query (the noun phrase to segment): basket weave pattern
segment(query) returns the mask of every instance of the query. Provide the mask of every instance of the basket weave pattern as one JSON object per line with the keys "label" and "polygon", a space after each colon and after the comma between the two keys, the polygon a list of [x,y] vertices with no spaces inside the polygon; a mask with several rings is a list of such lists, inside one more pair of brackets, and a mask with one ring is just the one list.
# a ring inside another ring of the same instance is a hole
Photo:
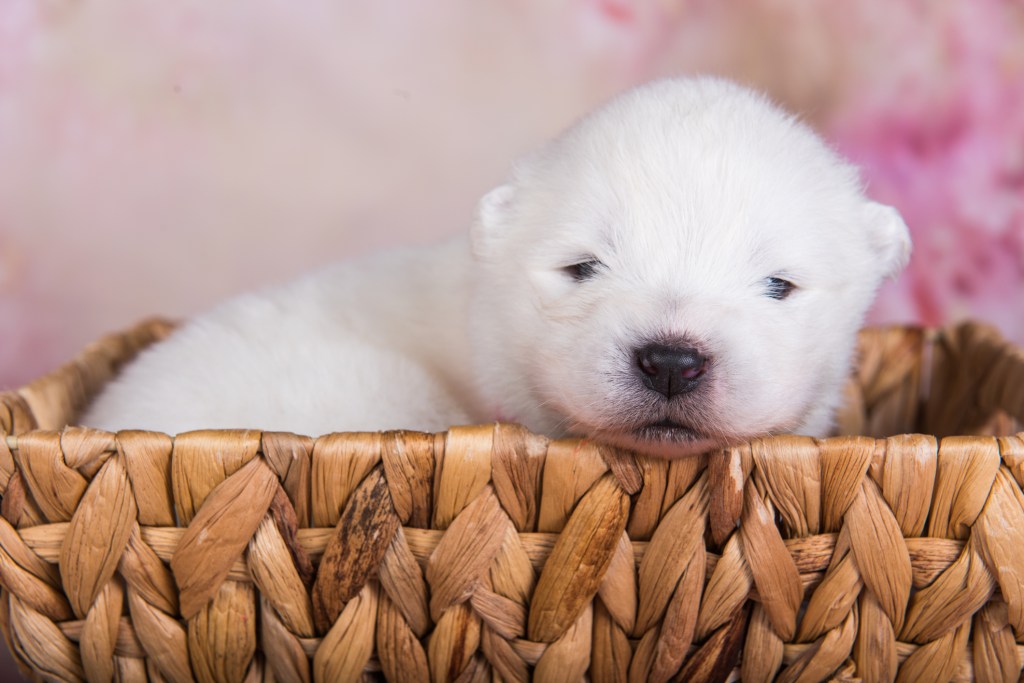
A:
{"label": "basket weave pattern", "polygon": [[454,428],[445,433],[333,434],[314,439],[284,433],[211,431],[177,435],[62,428],[125,360],[168,330],[155,321],[97,343],[69,366],[1,399],[0,406],[0,626],[25,675],[39,680],[268,681],[716,681],[740,675],[744,681],[879,681],[1018,680],[1024,653],[1024,436],[959,436],[955,434],[1012,432],[1024,418],[1024,355],[983,326],[967,325],[943,331],[877,329],[862,336],[861,364],[841,426],[851,436],[820,440],[791,436],[763,438],[717,454],[668,462],[645,459],[586,441],[546,439],[509,424]]}

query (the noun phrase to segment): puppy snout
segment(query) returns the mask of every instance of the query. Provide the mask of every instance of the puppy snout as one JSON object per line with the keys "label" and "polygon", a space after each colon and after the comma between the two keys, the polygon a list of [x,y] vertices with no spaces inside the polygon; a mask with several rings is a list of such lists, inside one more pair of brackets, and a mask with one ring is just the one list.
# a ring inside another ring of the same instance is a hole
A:
{"label": "puppy snout", "polygon": [[708,359],[695,348],[687,345],[674,345],[650,344],[635,350],[636,364],[640,371],[639,376],[644,385],[670,399],[676,396],[685,394],[693,390],[701,383],[707,372]]}

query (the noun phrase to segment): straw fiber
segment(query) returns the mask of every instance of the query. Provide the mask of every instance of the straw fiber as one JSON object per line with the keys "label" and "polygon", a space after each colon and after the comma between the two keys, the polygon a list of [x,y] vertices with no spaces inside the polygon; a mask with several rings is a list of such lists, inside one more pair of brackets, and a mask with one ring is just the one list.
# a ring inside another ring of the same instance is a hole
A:
{"label": "straw fiber", "polygon": [[256,431],[203,431],[176,436],[65,427],[124,361],[171,329],[153,321],[96,343],[68,366],[0,399],[0,628],[25,677],[50,681],[524,681],[662,682],[671,681],[1017,681],[1024,660],[1024,435],[1012,435],[1024,417],[1024,355],[988,328],[972,324],[941,330],[884,328],[863,333],[859,369],[849,386],[840,437],[821,440],[796,436],[763,438],[703,456],[673,461],[646,459],[584,440],[550,440],[505,423],[459,428],[435,435],[407,432],[332,434],[318,438]]}

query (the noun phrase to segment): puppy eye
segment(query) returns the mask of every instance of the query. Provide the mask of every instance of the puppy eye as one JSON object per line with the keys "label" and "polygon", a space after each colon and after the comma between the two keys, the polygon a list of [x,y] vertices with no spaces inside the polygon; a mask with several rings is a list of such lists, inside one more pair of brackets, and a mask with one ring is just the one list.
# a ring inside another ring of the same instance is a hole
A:
{"label": "puppy eye", "polygon": [[580,283],[592,278],[603,264],[598,259],[590,259],[564,267],[562,270],[572,278],[575,282]]}
{"label": "puppy eye", "polygon": [[765,279],[766,285],[766,293],[768,297],[777,300],[785,300],[796,289],[796,285],[793,283],[784,279],[776,277],[770,277]]}

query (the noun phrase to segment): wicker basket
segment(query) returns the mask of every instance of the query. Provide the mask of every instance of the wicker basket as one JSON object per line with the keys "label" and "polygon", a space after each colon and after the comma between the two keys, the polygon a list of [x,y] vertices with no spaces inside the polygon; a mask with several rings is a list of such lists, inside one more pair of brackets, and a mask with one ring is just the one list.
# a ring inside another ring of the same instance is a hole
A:
{"label": "wicker basket", "polygon": [[717,681],[741,676],[744,681],[877,681],[1018,680],[1024,658],[1024,437],[945,436],[1013,431],[1024,417],[1024,355],[988,328],[969,324],[939,332],[902,328],[864,332],[859,375],[851,385],[843,432],[868,435],[819,440],[788,436],[763,439],[711,456],[668,462],[642,459],[583,441],[551,441],[506,424],[452,429],[446,433],[335,434],[314,439],[282,433],[196,432],[175,437],[143,432],[108,433],[64,426],[125,359],[168,331],[167,324],[152,322],[95,344],[67,367],[1,398],[0,434],[0,626],[25,675],[44,680],[265,681]]}

